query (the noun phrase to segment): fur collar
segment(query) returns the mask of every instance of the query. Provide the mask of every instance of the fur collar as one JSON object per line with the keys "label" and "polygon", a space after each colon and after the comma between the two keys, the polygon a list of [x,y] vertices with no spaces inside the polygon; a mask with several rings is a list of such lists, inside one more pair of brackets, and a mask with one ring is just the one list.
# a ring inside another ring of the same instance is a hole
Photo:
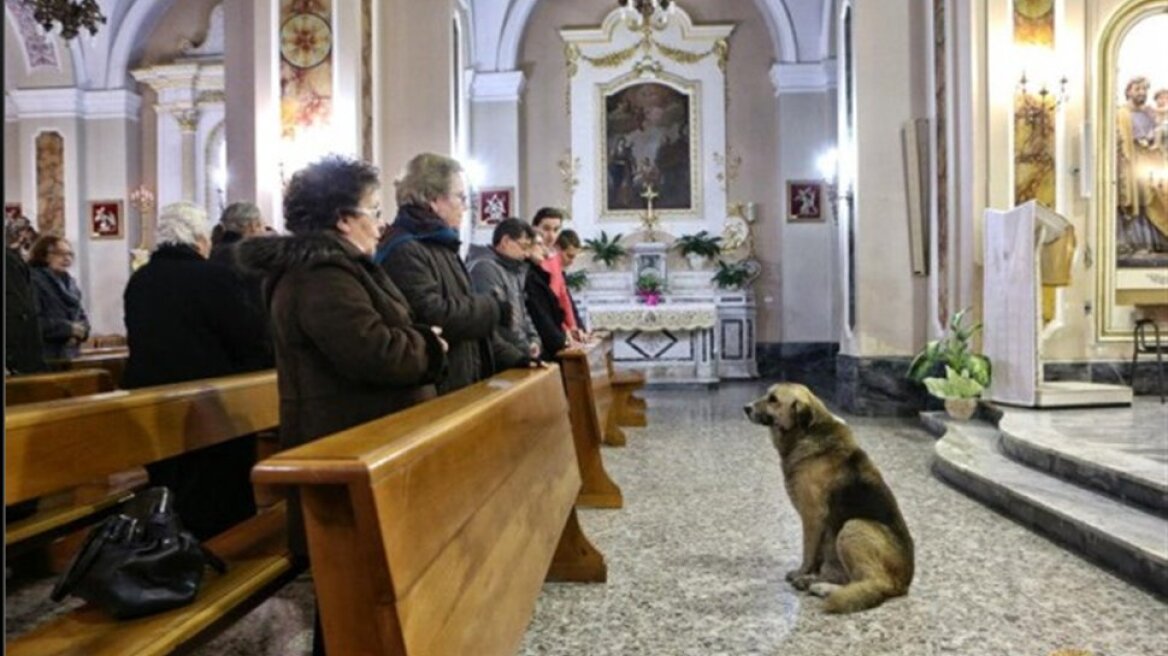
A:
{"label": "fur collar", "polygon": [[268,276],[282,273],[292,268],[316,266],[323,264],[352,264],[368,258],[339,235],[328,231],[322,231],[305,234],[281,237],[258,237],[238,242],[237,257],[242,267],[251,272]]}

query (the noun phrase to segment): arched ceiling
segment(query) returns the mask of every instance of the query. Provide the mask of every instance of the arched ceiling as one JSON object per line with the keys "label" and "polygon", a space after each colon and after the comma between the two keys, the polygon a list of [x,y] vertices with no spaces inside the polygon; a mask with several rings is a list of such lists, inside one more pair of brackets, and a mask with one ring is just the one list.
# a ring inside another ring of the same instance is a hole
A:
{"label": "arched ceiling", "polygon": [[[115,89],[125,88],[132,83],[128,73],[128,69],[159,20],[177,0],[104,0],[101,5],[108,22],[100,26],[96,35],[90,36],[86,31],[66,44],[53,35],[47,38],[57,42],[57,52],[68,51],[72,61],[74,74],[74,86],[88,90]],[[21,10],[11,0],[6,0],[5,11],[7,19],[21,41],[20,46],[26,53],[42,51],[45,34],[35,22],[31,23],[15,13]],[[26,57],[26,73],[34,73]]]}

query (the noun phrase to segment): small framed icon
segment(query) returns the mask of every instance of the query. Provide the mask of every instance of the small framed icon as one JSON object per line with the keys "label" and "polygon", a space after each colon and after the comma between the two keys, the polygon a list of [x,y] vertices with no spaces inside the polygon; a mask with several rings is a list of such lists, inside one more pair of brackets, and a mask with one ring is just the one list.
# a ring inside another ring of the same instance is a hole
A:
{"label": "small framed icon", "polygon": [[807,222],[822,221],[824,217],[823,208],[823,187],[820,181],[792,180],[787,183],[788,222]]}
{"label": "small framed icon", "polygon": [[123,202],[119,200],[101,200],[88,202],[90,230],[90,237],[94,239],[106,239],[121,238],[123,230]]}

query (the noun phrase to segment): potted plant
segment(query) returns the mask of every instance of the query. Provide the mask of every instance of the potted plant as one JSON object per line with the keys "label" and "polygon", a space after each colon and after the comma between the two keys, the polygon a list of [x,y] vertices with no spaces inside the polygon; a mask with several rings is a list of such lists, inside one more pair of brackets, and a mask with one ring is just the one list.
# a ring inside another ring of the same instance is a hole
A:
{"label": "potted plant", "polygon": [[717,236],[711,236],[706,229],[692,235],[683,235],[676,240],[676,246],[688,261],[691,269],[700,269],[704,260],[712,259],[720,255],[722,238]]}
{"label": "potted plant", "polygon": [[661,281],[655,274],[649,273],[643,273],[638,277],[636,285],[636,293],[641,302],[651,306],[656,305],[660,302],[663,289],[663,285]]}
{"label": "potted plant", "polygon": [[625,255],[627,251],[620,241],[623,235],[618,233],[610,240],[605,231],[602,231],[599,238],[585,239],[585,247],[593,252],[592,257],[593,261],[603,262],[606,267],[611,268],[615,262]]}
{"label": "potted plant", "polygon": [[[908,378],[924,383],[930,394],[945,401],[947,412],[955,418],[966,419],[971,416],[983,389],[989,385],[992,375],[991,363],[986,356],[971,352],[971,339],[983,328],[980,323],[965,325],[969,307],[954,314],[951,318],[946,333],[939,339],[930,341],[909,365]],[[945,378],[939,377],[943,365]]]}
{"label": "potted plant", "polygon": [[583,270],[565,273],[565,281],[568,288],[574,292],[578,292],[585,288],[588,283],[587,272]]}
{"label": "potted plant", "polygon": [[717,269],[711,279],[719,288],[726,289],[739,289],[745,285],[750,278],[751,273],[745,262],[738,262],[728,263],[722,259],[717,262]]}

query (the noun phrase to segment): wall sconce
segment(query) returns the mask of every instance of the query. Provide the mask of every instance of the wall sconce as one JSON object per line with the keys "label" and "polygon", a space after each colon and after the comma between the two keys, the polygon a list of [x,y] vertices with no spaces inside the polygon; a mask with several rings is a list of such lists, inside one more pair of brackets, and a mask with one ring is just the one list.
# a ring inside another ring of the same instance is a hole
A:
{"label": "wall sconce", "polygon": [[142,183],[129,194],[129,203],[139,212],[139,243],[137,247],[130,250],[131,270],[136,271],[149,261],[150,252],[147,246],[145,226],[147,221],[147,217],[154,209],[156,200],[154,194]]}
{"label": "wall sconce", "polygon": [[1068,80],[1064,75],[1058,81],[1057,89],[1053,90],[1045,83],[1040,84],[1037,91],[1031,90],[1031,84],[1024,71],[1019,80],[1017,87],[1019,98],[1015,112],[1032,125],[1046,123],[1048,115],[1052,114],[1068,100],[1067,88]]}

